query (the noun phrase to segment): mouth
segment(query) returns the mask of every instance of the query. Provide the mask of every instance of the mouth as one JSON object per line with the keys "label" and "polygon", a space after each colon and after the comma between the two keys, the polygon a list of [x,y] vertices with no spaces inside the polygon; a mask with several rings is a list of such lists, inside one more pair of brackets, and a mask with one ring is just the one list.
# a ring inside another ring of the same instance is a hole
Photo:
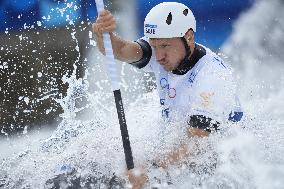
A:
{"label": "mouth", "polygon": [[169,64],[170,66],[169,62],[165,61],[163,61],[161,62],[160,60],[159,64],[166,70],[170,69],[169,68]]}
{"label": "mouth", "polygon": [[165,66],[169,63],[167,62],[160,62],[159,61],[160,65]]}

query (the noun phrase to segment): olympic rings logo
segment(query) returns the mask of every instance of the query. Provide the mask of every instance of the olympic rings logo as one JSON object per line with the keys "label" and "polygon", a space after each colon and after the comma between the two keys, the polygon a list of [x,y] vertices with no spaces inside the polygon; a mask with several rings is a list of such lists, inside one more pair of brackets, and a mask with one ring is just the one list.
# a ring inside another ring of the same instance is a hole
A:
{"label": "olympic rings logo", "polygon": [[169,98],[175,98],[176,96],[176,89],[174,88],[170,88],[168,82],[169,81],[165,78],[161,78],[160,83],[160,85],[162,89],[166,89],[167,87],[168,91],[168,94]]}
{"label": "olympic rings logo", "polygon": [[175,98],[176,96],[176,89],[175,88],[171,88],[168,90],[168,94],[169,98]]}
{"label": "olympic rings logo", "polygon": [[160,85],[162,89],[167,88],[169,88],[169,86],[168,82],[166,78],[161,78],[160,83]]}

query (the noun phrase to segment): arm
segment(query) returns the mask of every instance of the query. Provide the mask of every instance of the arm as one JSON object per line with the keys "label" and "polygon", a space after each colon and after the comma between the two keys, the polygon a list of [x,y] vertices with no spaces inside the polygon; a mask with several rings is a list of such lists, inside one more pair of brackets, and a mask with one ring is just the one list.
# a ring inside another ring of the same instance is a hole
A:
{"label": "arm", "polygon": [[[162,167],[163,169],[167,169],[169,165],[174,165],[189,157],[190,156],[190,152],[188,151],[187,142],[186,140],[183,145],[181,145],[168,154],[167,153],[166,157],[157,161],[157,165],[158,167]],[[127,172],[128,178],[131,184],[133,189],[139,189],[143,188],[143,187],[148,180],[147,172],[147,168],[143,167],[140,167],[133,170],[130,170]],[[203,129],[199,129],[197,125],[196,128],[192,127],[187,130],[188,140],[192,137],[204,137],[208,136],[210,132],[207,131]]]}
{"label": "arm", "polygon": [[[190,156],[190,152],[188,149],[187,143],[185,140],[185,142],[175,149],[168,154],[163,159],[159,160],[158,165],[158,166],[163,168],[164,169],[168,168],[168,166],[173,165],[174,165],[189,157]],[[188,139],[190,139],[192,137],[205,137],[209,136],[210,132],[207,131],[202,129],[192,127],[187,130]]]}
{"label": "arm", "polygon": [[[220,123],[208,117],[201,115],[191,115],[188,122],[189,127],[187,130],[187,134],[188,138],[186,139],[189,139],[193,137],[208,137],[212,130],[213,131],[219,131],[218,126],[219,128]],[[166,157],[159,161],[158,166],[164,168],[164,169],[171,165],[178,163],[184,159],[185,159],[190,156],[190,151],[188,151],[187,143],[189,143],[185,140],[183,144],[182,144],[167,155]]]}
{"label": "arm", "polygon": [[101,13],[92,27],[95,34],[98,47],[101,53],[105,54],[105,50],[103,44],[103,40],[102,33],[105,32],[109,32],[112,43],[115,58],[121,61],[127,62],[129,63],[138,61],[142,58],[143,54],[142,50],[140,46],[140,45],[135,42],[125,40],[119,37],[118,35],[114,34],[114,32],[116,28],[116,22],[113,16],[109,11],[105,10],[101,12]]}

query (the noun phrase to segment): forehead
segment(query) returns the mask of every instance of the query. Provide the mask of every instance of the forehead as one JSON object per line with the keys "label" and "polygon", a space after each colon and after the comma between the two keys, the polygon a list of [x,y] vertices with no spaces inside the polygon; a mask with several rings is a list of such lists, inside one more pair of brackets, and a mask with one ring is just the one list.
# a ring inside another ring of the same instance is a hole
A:
{"label": "forehead", "polygon": [[177,42],[179,38],[150,38],[149,40],[149,44],[152,46],[156,46],[164,44],[172,44]]}

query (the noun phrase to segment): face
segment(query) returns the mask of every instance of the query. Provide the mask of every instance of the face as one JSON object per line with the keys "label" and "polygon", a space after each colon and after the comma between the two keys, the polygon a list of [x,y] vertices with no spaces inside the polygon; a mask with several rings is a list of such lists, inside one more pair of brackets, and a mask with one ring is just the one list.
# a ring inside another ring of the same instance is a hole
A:
{"label": "face", "polygon": [[184,45],[181,39],[179,38],[170,38],[168,39],[151,39],[150,38],[149,43],[151,46],[155,51],[156,59],[159,64],[163,66],[165,70],[170,71],[176,69],[184,58],[186,54]]}

